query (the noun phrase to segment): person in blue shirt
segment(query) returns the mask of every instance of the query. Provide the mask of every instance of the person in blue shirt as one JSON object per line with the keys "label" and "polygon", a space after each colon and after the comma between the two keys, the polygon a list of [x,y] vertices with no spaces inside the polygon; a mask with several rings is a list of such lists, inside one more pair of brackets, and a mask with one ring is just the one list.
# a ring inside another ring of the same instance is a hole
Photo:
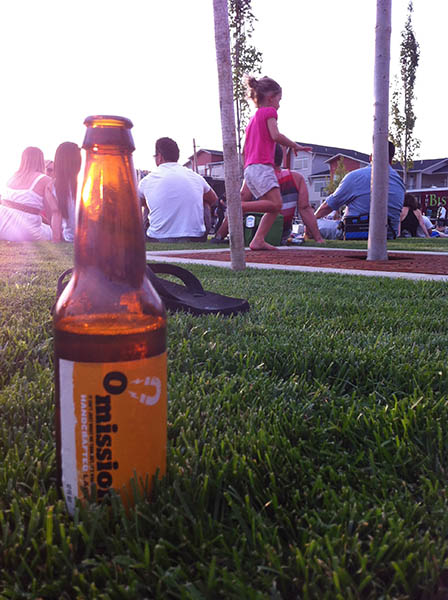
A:
{"label": "person in blue shirt", "polygon": [[[350,172],[344,177],[336,191],[325,200],[315,213],[316,218],[323,218],[334,210],[340,210],[345,204],[347,207],[344,216],[357,216],[370,213],[371,184],[372,166],[368,166]],[[389,165],[388,219],[388,220],[396,235],[398,235],[401,210],[403,206],[405,193],[405,186],[399,174]],[[389,161],[391,164],[395,151],[395,147],[393,143],[389,141]]]}

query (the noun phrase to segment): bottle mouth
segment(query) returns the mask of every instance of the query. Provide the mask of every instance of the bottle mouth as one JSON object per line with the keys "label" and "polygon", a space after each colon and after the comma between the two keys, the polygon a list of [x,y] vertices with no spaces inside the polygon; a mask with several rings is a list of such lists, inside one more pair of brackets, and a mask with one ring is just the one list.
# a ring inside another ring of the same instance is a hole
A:
{"label": "bottle mouth", "polygon": [[127,118],[118,116],[100,115],[94,115],[86,118],[84,122],[87,128],[82,148],[86,150],[92,149],[99,152],[100,147],[105,147],[106,152],[110,150],[114,147],[121,152],[133,152],[135,148],[132,136],[130,130],[133,126],[132,122]]}
{"label": "bottle mouth", "polygon": [[87,117],[84,121],[84,125],[95,128],[100,127],[104,128],[107,127],[123,127],[127,129],[130,129],[134,126],[131,120],[127,118],[119,116],[107,115],[93,115]]}

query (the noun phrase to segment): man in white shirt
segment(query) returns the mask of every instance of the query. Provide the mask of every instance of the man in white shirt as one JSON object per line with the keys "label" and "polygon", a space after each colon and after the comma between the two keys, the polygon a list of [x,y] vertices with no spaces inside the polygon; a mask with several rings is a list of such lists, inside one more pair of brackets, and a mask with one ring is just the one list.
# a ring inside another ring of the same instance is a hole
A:
{"label": "man in white shirt", "polygon": [[151,242],[206,241],[207,237],[204,214],[204,210],[208,210],[217,203],[218,199],[216,194],[203,177],[193,171],[178,164],[179,150],[177,143],[172,139],[166,137],[157,139],[155,149],[155,160],[157,168],[141,180],[138,187],[140,200],[145,200],[149,210],[149,227],[146,235]]}

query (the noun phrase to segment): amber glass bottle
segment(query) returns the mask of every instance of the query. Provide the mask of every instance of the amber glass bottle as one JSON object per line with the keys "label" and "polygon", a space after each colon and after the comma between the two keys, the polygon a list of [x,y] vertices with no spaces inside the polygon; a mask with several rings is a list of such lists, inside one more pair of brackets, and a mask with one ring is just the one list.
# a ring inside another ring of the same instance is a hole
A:
{"label": "amber glass bottle", "polygon": [[91,116],[84,121],[87,128],[83,146],[86,151],[84,181],[77,203],[74,271],[70,281],[57,302],[54,315],[57,458],[60,483],[70,512],[74,511],[76,499],[95,493],[100,501],[111,488],[118,491],[127,505],[132,504],[134,484],[148,492],[154,474],[164,475],[166,460],[166,315],[162,302],[145,275],[145,247],[140,205],[138,201],[132,155],[134,147],[128,119],[110,116]]}

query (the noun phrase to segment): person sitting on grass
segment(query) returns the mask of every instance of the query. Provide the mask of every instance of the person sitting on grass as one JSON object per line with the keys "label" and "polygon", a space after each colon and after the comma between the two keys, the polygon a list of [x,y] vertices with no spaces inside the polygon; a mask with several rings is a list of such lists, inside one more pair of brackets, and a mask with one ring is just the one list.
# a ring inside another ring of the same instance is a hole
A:
{"label": "person sitting on grass", "polygon": [[[370,213],[372,166],[370,165],[350,172],[344,177],[339,186],[320,206],[315,213],[317,219],[322,218],[345,205],[347,206],[343,217],[356,217]],[[388,196],[387,211],[389,227],[388,237],[394,237],[398,235],[401,211],[404,202],[405,186],[399,174],[389,164],[388,175],[389,180],[388,187]],[[389,141],[389,163],[394,159],[395,147],[393,143]]]}
{"label": "person sitting on grass", "polygon": [[404,237],[417,237],[417,231],[420,226],[424,233],[425,237],[430,237],[429,233],[423,218],[417,199],[412,194],[406,193],[404,200],[404,205],[401,212],[399,230],[399,236]]}
{"label": "person sitting on grass", "polygon": [[286,169],[282,169],[283,155],[283,150],[280,144],[276,144],[274,158],[275,173],[280,186],[280,191],[282,199],[282,207],[280,213],[284,216],[282,240],[288,238],[292,230],[292,222],[297,209],[305,225],[307,235],[319,243],[326,243],[320,232],[317,221],[312,208],[309,202],[309,192],[303,175],[297,172]]}
{"label": "person sitting on grass", "polygon": [[[43,152],[38,147],[28,147],[23,152],[19,168],[8,181],[6,190],[2,195],[0,209],[0,240],[16,242],[31,241],[58,241],[58,234],[57,205],[48,206],[46,211],[44,205],[47,186],[52,182],[51,178],[45,174],[45,165]],[[48,216],[49,224],[44,223],[42,216],[45,212]]]}
{"label": "person sitting on grass", "polygon": [[436,225],[435,227],[430,233],[430,237],[434,237],[447,238],[448,234],[446,233],[445,220],[446,219],[439,219],[436,221]]}
{"label": "person sitting on grass", "polygon": [[325,217],[317,219],[317,222],[321,236],[325,239],[333,240],[338,239],[339,226],[341,219],[341,210],[333,211]]}
{"label": "person sitting on grass", "polygon": [[57,216],[55,217],[56,227],[53,236],[53,241],[58,241],[73,242],[75,235],[75,211],[77,191],[77,182],[78,176],[81,166],[81,151],[77,144],[72,142],[63,142],[58,147],[55,154],[54,167],[54,177],[53,182],[48,185],[46,191],[46,202],[52,205],[56,204],[58,208]]}
{"label": "person sitting on grass", "polygon": [[147,231],[147,239],[152,242],[160,242],[173,243],[185,241],[203,242],[207,241],[206,221],[209,220],[206,215],[218,200],[217,195],[204,178],[197,173],[178,164],[179,150],[177,143],[169,137],[163,137],[156,140],[154,157],[157,167],[140,181],[138,185],[139,200],[146,202],[149,210],[149,227]]}

